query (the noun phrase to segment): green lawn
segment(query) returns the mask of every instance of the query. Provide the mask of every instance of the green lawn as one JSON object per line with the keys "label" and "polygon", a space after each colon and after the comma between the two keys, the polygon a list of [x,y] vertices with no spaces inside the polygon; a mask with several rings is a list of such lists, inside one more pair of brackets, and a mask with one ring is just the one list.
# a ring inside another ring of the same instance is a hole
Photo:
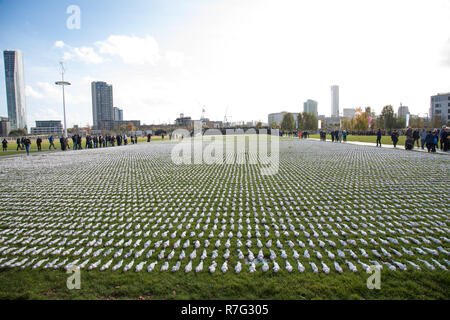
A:
{"label": "green lawn", "polygon": [[441,271],[433,272],[426,271],[418,272],[413,271],[403,272],[382,271],[381,290],[369,290],[366,286],[367,274],[360,272],[355,274],[347,272],[341,275],[335,274],[314,274],[307,272],[300,274],[295,271],[290,274],[285,270],[275,274],[271,272],[264,274],[260,271],[250,275],[246,272],[237,275],[233,272],[210,274],[206,272],[199,273],[169,272],[164,273],[157,271],[136,273],[132,270],[126,273],[115,271],[81,271],[81,290],[67,290],[66,285],[67,274],[60,270],[42,270],[38,271],[26,270],[2,270],[0,274],[0,299],[150,299],[158,300],[175,299],[244,299],[248,300],[265,299],[288,299],[292,300],[317,299],[433,299],[448,300],[450,296],[448,290],[450,283],[448,272]]}
{"label": "green lawn", "polygon": [[[372,143],[376,146],[376,136],[354,136],[351,135],[347,136],[347,141],[354,141]],[[382,144],[393,145],[392,141],[390,137],[391,136],[383,136],[381,140]],[[399,146],[403,146],[405,145],[406,137],[404,136],[400,136],[399,139],[398,144]],[[320,139],[320,135],[310,135],[311,138],[315,138]],[[327,135],[327,139],[331,140],[331,135]]]}

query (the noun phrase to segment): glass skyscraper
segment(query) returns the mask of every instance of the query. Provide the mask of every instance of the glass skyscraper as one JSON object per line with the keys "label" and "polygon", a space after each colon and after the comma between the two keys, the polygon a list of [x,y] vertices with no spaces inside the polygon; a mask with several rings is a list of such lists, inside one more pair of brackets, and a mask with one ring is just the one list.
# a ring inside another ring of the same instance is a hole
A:
{"label": "glass skyscraper", "polygon": [[23,129],[27,130],[26,111],[25,91],[24,78],[23,57],[21,51],[4,51],[5,76],[8,116],[11,130]]}
{"label": "glass skyscraper", "polygon": [[114,121],[113,96],[112,85],[110,85],[105,82],[96,81],[91,83],[92,97],[93,126],[97,129],[104,129],[109,130],[113,129],[114,125]]}

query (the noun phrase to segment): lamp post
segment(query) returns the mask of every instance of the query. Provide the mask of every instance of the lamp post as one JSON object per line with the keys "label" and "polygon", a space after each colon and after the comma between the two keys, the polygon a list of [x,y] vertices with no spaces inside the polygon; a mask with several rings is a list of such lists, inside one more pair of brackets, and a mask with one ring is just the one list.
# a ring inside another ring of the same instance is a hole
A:
{"label": "lamp post", "polygon": [[61,70],[62,80],[60,81],[55,82],[56,85],[58,85],[62,86],[63,98],[63,104],[64,122],[64,137],[66,138],[68,137],[67,132],[66,116],[65,99],[65,86],[70,86],[71,84],[70,82],[64,81],[64,74],[65,70],[63,64],[63,62],[61,62]]}

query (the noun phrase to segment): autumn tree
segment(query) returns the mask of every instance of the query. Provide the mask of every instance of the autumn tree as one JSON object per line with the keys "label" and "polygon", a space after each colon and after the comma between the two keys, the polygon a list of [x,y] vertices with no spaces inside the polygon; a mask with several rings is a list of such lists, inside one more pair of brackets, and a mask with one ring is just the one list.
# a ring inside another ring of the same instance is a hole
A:
{"label": "autumn tree", "polygon": [[367,112],[365,111],[363,112],[361,107],[359,107],[355,109],[355,114],[353,126],[354,130],[361,131],[367,131],[369,127],[369,117]]}

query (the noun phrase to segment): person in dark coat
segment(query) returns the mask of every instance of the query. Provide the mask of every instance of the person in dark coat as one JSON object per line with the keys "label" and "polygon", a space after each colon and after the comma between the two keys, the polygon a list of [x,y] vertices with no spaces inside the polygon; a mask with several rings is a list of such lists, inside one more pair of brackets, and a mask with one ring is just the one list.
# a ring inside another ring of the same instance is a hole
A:
{"label": "person in dark coat", "polygon": [[4,138],[2,142],[3,152],[7,151],[8,141]]}
{"label": "person in dark coat", "polygon": [[399,138],[399,134],[397,130],[394,130],[391,135],[392,143],[393,141],[394,148],[396,148]]}
{"label": "person in dark coat", "polygon": [[43,149],[41,149],[42,145],[42,140],[39,136],[36,141],[37,147],[39,152],[40,151]]}
{"label": "person in dark coat", "polygon": [[16,151],[19,151],[17,150],[22,149],[21,144],[21,139],[19,138],[17,138],[16,143],[17,143],[17,147]]}
{"label": "person in dark coat", "polygon": [[61,150],[64,151],[65,151],[66,147],[65,143],[64,138],[62,135],[60,138],[60,142]]}
{"label": "person in dark coat", "polygon": [[23,146],[24,145],[26,149],[26,151],[28,156],[30,155],[30,151],[31,141],[29,138],[24,138]]}
{"label": "person in dark coat", "polygon": [[420,137],[420,133],[418,129],[415,129],[413,132],[414,145],[415,144],[417,144],[417,148],[421,147],[420,146],[419,143]]}
{"label": "person in dark coat", "polygon": [[436,152],[435,145],[435,138],[431,131],[428,131],[425,141],[426,146],[429,154],[431,152]]}
{"label": "person in dark coat", "polygon": [[377,134],[377,147],[380,146],[378,147],[382,147],[381,142],[382,134],[381,129],[378,129]]}
{"label": "person in dark coat", "polygon": [[82,149],[82,139],[80,135],[77,135],[77,149],[80,150]]}

